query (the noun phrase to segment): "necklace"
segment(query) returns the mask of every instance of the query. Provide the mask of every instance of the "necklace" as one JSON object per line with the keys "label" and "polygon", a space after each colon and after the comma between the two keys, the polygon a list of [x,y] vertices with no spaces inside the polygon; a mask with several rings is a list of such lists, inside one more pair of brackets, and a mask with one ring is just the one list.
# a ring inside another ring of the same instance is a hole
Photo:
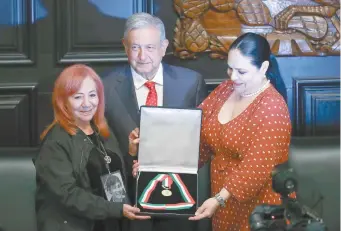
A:
{"label": "necklace", "polygon": [[[102,143],[99,139],[97,133],[95,132],[97,142],[100,144],[100,148],[97,147],[88,136],[86,136],[87,138],[96,148],[103,156],[104,154],[104,157],[103,157],[106,163],[107,164],[111,163],[111,158],[107,153]],[[102,148],[103,150],[103,151],[101,150]]]}
{"label": "necklace", "polygon": [[241,96],[244,97],[249,97],[254,96],[258,94],[264,90],[267,86],[270,81],[271,80],[267,80],[265,84],[260,88],[256,91],[252,93],[247,94],[241,93]]}

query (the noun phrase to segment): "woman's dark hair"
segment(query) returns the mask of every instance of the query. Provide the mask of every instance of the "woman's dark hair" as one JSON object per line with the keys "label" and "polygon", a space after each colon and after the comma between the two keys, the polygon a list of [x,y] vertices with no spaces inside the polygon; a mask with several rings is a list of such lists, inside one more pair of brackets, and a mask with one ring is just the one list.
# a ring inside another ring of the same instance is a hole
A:
{"label": "woman's dark hair", "polygon": [[234,49],[238,49],[244,56],[251,58],[252,64],[259,68],[260,68],[264,61],[269,61],[269,67],[266,73],[266,75],[270,81],[277,90],[283,96],[284,100],[287,100],[286,88],[283,80],[281,77],[277,62],[275,56],[271,52],[270,46],[267,40],[263,36],[253,33],[245,33],[237,38],[231,45],[230,50]]}

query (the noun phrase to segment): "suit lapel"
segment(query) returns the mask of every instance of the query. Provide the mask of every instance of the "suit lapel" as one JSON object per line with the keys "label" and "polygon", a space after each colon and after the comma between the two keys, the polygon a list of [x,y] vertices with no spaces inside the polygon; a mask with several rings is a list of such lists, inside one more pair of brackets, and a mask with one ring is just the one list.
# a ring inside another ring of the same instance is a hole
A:
{"label": "suit lapel", "polygon": [[175,76],[173,72],[169,66],[165,64],[163,64],[163,76],[164,80],[163,87],[164,92],[163,93],[163,106],[168,107],[174,107],[178,105],[176,105],[177,99],[177,94],[176,94],[178,86],[177,87],[178,82],[177,80],[177,76]]}
{"label": "suit lapel", "polygon": [[126,108],[127,111],[136,124],[139,124],[139,112],[138,105],[135,92],[134,89],[131,71],[129,66],[127,67],[125,71],[125,76],[121,76],[121,77],[117,79],[118,83],[116,86],[116,89],[120,97],[123,104]]}
{"label": "suit lapel", "polygon": [[[127,111],[130,115],[134,122],[138,125],[139,123],[139,112],[138,103],[136,98],[136,94],[134,89],[132,75],[131,70],[129,65],[125,70],[125,74],[117,78],[116,90],[118,93],[121,100]],[[163,63],[163,79],[164,77],[163,86],[163,106],[168,107],[180,107],[178,97],[181,97],[174,93],[179,89],[177,77],[174,73],[169,65]]]}

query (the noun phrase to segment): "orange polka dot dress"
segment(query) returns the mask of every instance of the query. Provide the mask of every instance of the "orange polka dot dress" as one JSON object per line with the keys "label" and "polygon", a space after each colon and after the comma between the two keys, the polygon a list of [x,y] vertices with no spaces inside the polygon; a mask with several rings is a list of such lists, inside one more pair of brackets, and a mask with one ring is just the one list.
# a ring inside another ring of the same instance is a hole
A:
{"label": "orange polka dot dress", "polygon": [[227,189],[232,196],[227,200],[225,209],[219,207],[214,215],[212,221],[213,231],[245,231],[250,230],[249,221],[249,217],[254,208],[258,205],[263,204],[281,204],[280,196],[272,191],[271,172],[275,165],[284,162],[288,159],[288,151],[290,142],[291,128],[291,123],[287,106],[284,100],[274,87],[270,86],[259,95],[242,113],[232,120],[225,124],[220,124],[218,120],[218,114],[223,105],[233,91],[232,81],[227,80],[217,87],[200,106],[203,110],[203,117],[200,152],[200,167],[211,158],[211,192],[212,196],[219,192],[223,188]]}

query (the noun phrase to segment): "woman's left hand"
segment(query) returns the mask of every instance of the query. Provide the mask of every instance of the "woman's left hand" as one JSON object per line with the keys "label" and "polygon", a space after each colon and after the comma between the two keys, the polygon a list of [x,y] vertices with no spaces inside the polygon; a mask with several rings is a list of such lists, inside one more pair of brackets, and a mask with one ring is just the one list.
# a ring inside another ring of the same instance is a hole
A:
{"label": "woman's left hand", "polygon": [[138,146],[139,140],[140,142],[139,135],[139,130],[140,129],[136,128],[129,134],[129,154],[132,156],[136,156],[137,154]]}
{"label": "woman's left hand", "polygon": [[209,198],[200,206],[196,212],[194,217],[190,217],[189,220],[200,220],[204,218],[211,218],[216,211],[219,206],[219,205],[218,201],[214,198]]}

